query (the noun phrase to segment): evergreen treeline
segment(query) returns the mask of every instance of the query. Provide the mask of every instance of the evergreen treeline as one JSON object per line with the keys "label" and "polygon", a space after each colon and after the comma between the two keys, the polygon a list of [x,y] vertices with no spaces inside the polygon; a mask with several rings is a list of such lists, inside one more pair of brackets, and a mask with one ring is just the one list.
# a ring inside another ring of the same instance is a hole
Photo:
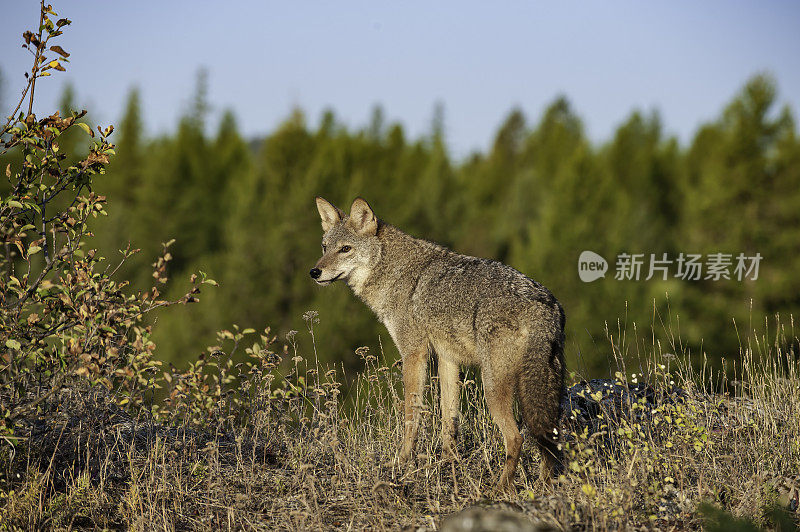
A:
{"label": "evergreen treeline", "polygon": [[[117,155],[97,191],[108,196],[109,219],[97,225],[96,244],[111,262],[126,245],[143,249],[119,273],[144,287],[161,242],[176,238],[170,272],[177,295],[191,271],[203,270],[221,285],[201,296],[201,304],[162,313],[154,333],[162,357],[180,366],[215,341],[215,331],[235,324],[260,329],[269,324],[277,334],[305,327],[303,313],[318,310],[320,322],[313,326],[320,358],[352,365],[356,346],[367,345],[378,350],[379,335],[387,355],[396,356],[387,332],[343,284],[321,289],[306,274],[320,254],[321,229],[313,198],[320,194],[346,209],[357,194],[366,197],[380,217],[412,234],[443,243],[457,251],[504,261],[549,287],[567,309],[568,366],[590,376],[608,373],[606,331],[617,337],[618,327],[650,339],[652,323],[657,337],[668,342],[670,329],[699,356],[704,352],[718,364],[721,357],[738,357],[740,343],[751,328],[800,310],[800,277],[796,273],[800,239],[800,142],[791,112],[776,108],[776,88],[770,78],[758,76],[749,81],[715,121],[702,126],[687,147],[664,133],[658,115],[633,112],[606,143],[598,146],[588,141],[579,117],[565,98],[557,98],[536,123],[514,109],[499,129],[490,150],[457,162],[447,153],[441,108],[436,110],[429,136],[410,140],[400,124],[385,124],[380,107],[374,110],[371,122],[362,130],[346,129],[330,111],[314,126],[296,109],[277,130],[256,143],[241,138],[233,114],[225,113],[215,132],[209,129],[204,80],[201,76],[193,104],[172,134],[149,139],[145,134],[138,92],[133,90],[116,133]],[[671,263],[667,281],[658,273],[646,282],[651,254],[676,261],[680,254],[731,254],[730,280],[707,280],[705,267],[700,280],[677,279],[678,262]],[[609,268],[605,278],[586,284],[578,278],[578,256],[588,249],[606,258]],[[615,280],[618,255],[645,253],[640,280]],[[757,280],[736,280],[737,254],[762,257]]]}

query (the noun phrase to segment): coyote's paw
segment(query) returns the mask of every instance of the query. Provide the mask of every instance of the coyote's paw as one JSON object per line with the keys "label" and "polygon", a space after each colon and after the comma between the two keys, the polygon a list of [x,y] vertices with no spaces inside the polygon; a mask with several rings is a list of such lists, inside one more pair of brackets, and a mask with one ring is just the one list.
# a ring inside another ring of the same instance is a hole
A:
{"label": "coyote's paw", "polygon": [[403,466],[409,463],[411,459],[412,446],[404,443],[401,447],[398,455],[397,462],[397,466]]}
{"label": "coyote's paw", "polygon": [[445,442],[442,447],[442,458],[444,461],[451,462],[458,461],[459,457],[454,443],[450,442]]}
{"label": "coyote's paw", "polygon": [[514,473],[509,474],[505,469],[500,476],[493,490],[493,494],[498,497],[502,497],[502,496],[516,493],[516,488],[514,484]]}

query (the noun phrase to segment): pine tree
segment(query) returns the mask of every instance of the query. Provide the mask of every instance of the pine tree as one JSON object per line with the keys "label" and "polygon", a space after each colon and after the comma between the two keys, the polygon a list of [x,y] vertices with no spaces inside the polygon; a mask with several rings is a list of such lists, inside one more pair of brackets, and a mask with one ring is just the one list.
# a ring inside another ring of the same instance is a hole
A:
{"label": "pine tree", "polygon": [[[175,268],[168,296],[179,297],[185,287],[185,277],[195,272],[202,272],[214,279],[222,279],[216,288],[206,287],[200,297],[201,304],[188,306],[185,310],[165,313],[153,338],[169,360],[176,361],[187,354],[191,356],[198,354],[215,340],[214,331],[232,326],[231,312],[227,308],[237,305],[237,301],[226,300],[227,291],[241,281],[237,275],[226,276],[222,266],[232,251],[232,237],[228,231],[228,220],[238,208],[235,189],[245,183],[252,169],[251,153],[246,143],[239,135],[235,117],[231,111],[226,111],[221,120],[215,139],[206,143],[209,151],[206,156],[209,165],[197,186],[197,192],[207,196],[202,200],[198,199],[196,206],[203,219],[203,235],[195,235],[197,249],[180,269]],[[257,323],[248,323],[250,316],[237,316],[250,326],[264,326]]]}
{"label": "pine tree", "polygon": [[[97,247],[108,260],[115,264],[121,257],[119,251],[127,248],[136,249],[142,244],[140,236],[133,232],[140,207],[139,202],[139,189],[142,185],[145,160],[145,144],[139,90],[134,88],[129,92],[124,114],[116,133],[116,155],[112,160],[107,174],[98,184],[97,188],[99,193],[107,197],[108,219],[95,230]],[[128,279],[147,268],[152,259],[139,254],[130,258],[119,271],[120,278]]]}
{"label": "pine tree", "polygon": [[730,272],[733,278],[736,257],[740,252],[749,257],[759,254],[763,257],[757,281],[721,280],[706,279],[686,284],[686,307],[697,319],[687,331],[690,341],[697,345],[703,340],[704,349],[715,357],[736,355],[741,347],[731,320],[738,324],[739,336],[746,342],[750,327],[772,318],[772,312],[797,312],[798,299],[784,291],[798,288],[797,282],[787,275],[786,260],[797,248],[798,175],[794,121],[787,109],[773,118],[776,95],[775,83],[766,76],[757,76],[750,80],[717,121],[703,127],[695,138],[688,155],[685,200],[684,234],[690,245],[703,254],[721,253],[730,254],[733,262]]}

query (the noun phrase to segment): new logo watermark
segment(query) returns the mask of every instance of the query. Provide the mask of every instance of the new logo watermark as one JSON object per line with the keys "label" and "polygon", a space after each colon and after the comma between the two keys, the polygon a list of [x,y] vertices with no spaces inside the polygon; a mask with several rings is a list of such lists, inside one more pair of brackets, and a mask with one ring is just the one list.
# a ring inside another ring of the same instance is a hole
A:
{"label": "new logo watermark", "polygon": [[[671,277],[684,280],[734,280],[739,281],[748,280],[757,280],[762,257],[759,252],[752,256],[748,256],[742,253],[736,255],[728,253],[692,254],[679,253],[676,257],[669,257],[667,253],[663,253],[659,256],[655,254],[636,254],[620,253],[616,258],[614,280],[649,280],[655,277],[665,281]],[[578,275],[583,282],[592,282],[604,276],[608,270],[608,263],[602,256],[592,251],[586,250],[581,253],[578,260]]]}
{"label": "new logo watermark", "polygon": [[584,282],[592,282],[604,276],[608,269],[608,263],[602,256],[592,251],[586,250],[581,253],[578,260],[578,271],[580,279]]}

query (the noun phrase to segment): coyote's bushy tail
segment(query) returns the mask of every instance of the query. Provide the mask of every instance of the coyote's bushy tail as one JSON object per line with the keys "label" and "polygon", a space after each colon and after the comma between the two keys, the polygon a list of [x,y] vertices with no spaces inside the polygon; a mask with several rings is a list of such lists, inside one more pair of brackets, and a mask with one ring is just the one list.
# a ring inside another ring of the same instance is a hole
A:
{"label": "coyote's bushy tail", "polygon": [[565,316],[562,308],[557,304],[558,312],[555,337],[548,343],[542,338],[532,338],[532,344],[525,355],[524,370],[520,376],[519,389],[519,403],[525,424],[541,450],[543,463],[543,472],[552,475],[558,475],[563,468],[562,451],[558,447],[559,434],[557,429],[561,415],[561,398],[563,390],[565,373],[564,352],[565,334],[564,336]]}

